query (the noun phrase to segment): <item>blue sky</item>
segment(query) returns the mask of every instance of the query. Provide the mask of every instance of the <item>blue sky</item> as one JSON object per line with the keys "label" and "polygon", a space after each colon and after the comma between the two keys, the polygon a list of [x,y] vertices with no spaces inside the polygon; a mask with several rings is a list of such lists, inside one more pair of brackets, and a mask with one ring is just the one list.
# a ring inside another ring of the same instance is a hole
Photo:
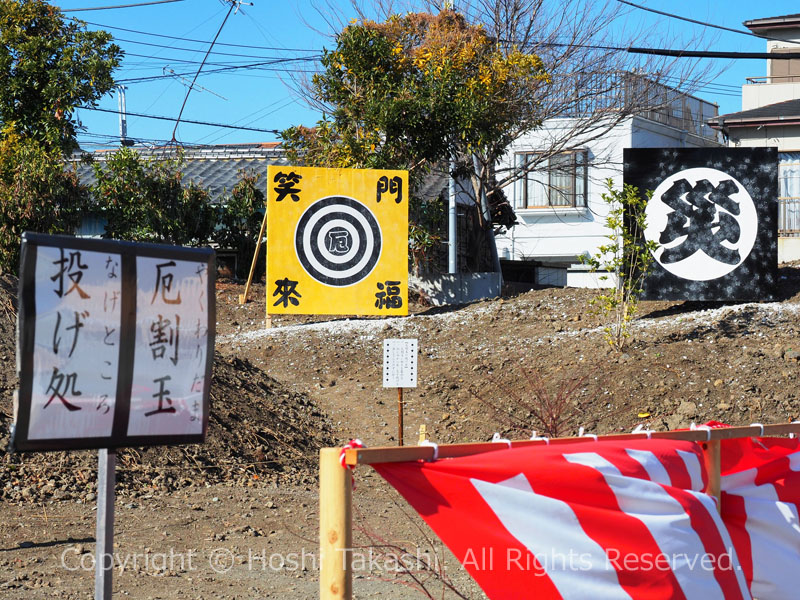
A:
{"label": "blue sky", "polygon": [[[204,72],[236,65],[259,63],[258,68],[229,70],[201,75],[184,108],[183,119],[277,131],[294,124],[312,124],[321,116],[288,86],[292,74],[311,75],[323,46],[331,46],[332,25],[348,21],[354,14],[348,0],[338,0],[334,13],[326,16],[314,7],[323,5],[322,0],[287,2],[252,0],[253,6],[244,5],[226,21]],[[127,112],[176,118],[198,66],[229,10],[222,0],[190,0],[131,8],[73,11],[67,9],[107,7],[134,3],[142,0],[61,0],[56,3],[67,14],[88,22],[91,29],[106,28],[128,54],[115,77],[126,84]],[[626,7],[626,17],[617,23],[618,31],[611,32],[611,40],[624,44],[627,30],[640,24],[655,26],[653,38],[638,41],[638,45],[678,48],[688,40],[703,36],[694,49],[765,52],[765,41],[756,38],[710,29]],[[735,29],[742,29],[743,20],[798,13],[797,1],[775,0],[759,4],[737,0],[722,2],[711,0],[633,0],[636,4]],[[719,104],[721,113],[740,111],[740,87],[747,77],[765,75],[766,67],[764,60],[713,61],[714,70],[723,70],[697,95]],[[268,131],[241,131],[183,123],[178,127],[175,138],[185,144],[210,143],[238,143],[274,141],[278,138]],[[87,131],[78,138],[86,149],[115,144],[119,133],[118,115],[81,109],[78,114]],[[128,118],[128,137],[156,144],[172,139],[174,123],[134,116]],[[117,112],[117,95],[102,99],[99,108]]]}

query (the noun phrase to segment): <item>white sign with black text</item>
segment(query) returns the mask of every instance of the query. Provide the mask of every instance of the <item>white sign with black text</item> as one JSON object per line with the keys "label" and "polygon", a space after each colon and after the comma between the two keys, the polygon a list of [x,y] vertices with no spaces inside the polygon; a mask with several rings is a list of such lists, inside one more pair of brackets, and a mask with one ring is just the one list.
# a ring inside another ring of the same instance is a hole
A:
{"label": "white sign with black text", "polygon": [[39,451],[203,442],[208,424],[208,398],[215,325],[213,250],[197,249],[25,233],[23,238],[20,277],[20,309],[18,349],[20,385],[15,408],[14,441],[16,450]]}
{"label": "white sign with black text", "polygon": [[383,346],[383,387],[394,388],[417,388],[417,371],[418,339],[385,339]]}

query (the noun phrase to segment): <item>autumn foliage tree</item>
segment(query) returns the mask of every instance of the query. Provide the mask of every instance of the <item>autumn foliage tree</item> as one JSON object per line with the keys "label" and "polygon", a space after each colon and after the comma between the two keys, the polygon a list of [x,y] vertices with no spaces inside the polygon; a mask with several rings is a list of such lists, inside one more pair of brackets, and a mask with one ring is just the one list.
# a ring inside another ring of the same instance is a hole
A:
{"label": "autumn foliage tree", "polygon": [[482,27],[469,24],[463,15],[448,9],[437,14],[417,13],[391,17],[382,23],[366,20],[349,24],[337,35],[335,49],[325,51],[322,60],[324,70],[313,78],[313,92],[328,108],[328,116],[311,128],[292,127],[281,134],[290,158],[312,166],[409,169],[413,188],[436,163],[455,161],[455,173],[471,183],[475,200],[488,199],[480,213],[482,230],[491,233],[491,215],[488,205],[495,190],[489,165],[493,164],[518,133],[541,125],[535,91],[549,82],[548,75],[541,60],[535,55],[501,47]]}

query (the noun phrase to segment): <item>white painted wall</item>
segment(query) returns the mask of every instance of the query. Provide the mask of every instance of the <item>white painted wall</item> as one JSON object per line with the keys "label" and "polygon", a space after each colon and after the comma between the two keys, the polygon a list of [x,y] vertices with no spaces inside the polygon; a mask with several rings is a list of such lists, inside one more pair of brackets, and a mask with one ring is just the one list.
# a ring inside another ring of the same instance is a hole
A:
{"label": "white painted wall", "polygon": [[749,110],[772,104],[791,100],[800,99],[800,83],[785,83],[768,83],[746,84],[742,86],[742,110]]}
{"label": "white painted wall", "polygon": [[794,237],[778,237],[778,262],[780,263],[791,262],[800,260],[800,238]]}
{"label": "white painted wall", "polygon": [[771,126],[759,128],[754,127],[742,128],[733,128],[729,130],[730,138],[730,145],[734,147],[777,147],[780,152],[800,151],[800,126]]}
{"label": "white painted wall", "polygon": [[[507,233],[496,237],[500,256],[515,259],[533,259],[548,263],[566,266],[578,263],[581,254],[596,255],[599,246],[607,242],[608,231],[605,224],[608,208],[601,196],[606,190],[606,180],[611,178],[618,190],[622,185],[622,167],[623,147],[696,147],[714,145],[709,140],[639,117],[631,117],[597,140],[589,140],[582,146],[589,150],[588,193],[588,208],[570,208],[516,209],[519,223]],[[514,153],[524,151],[535,151],[547,146],[547,139],[570,130],[570,119],[555,119],[547,122],[543,128],[520,139],[510,146],[508,153],[499,164],[500,169],[509,168],[513,165]],[[506,190],[506,194],[515,207],[520,206],[521,186],[511,185]]]}
{"label": "white painted wall", "polygon": [[[521,185],[513,184],[506,188],[506,194],[513,205],[520,223],[507,233],[496,238],[500,255],[515,259],[533,258],[556,263],[570,264],[577,261],[577,256],[585,252],[593,253],[605,240],[606,231],[604,221],[608,209],[600,197],[605,189],[605,180],[612,177],[619,186],[621,182],[622,149],[630,144],[631,129],[629,121],[616,127],[601,139],[577,145],[589,151],[589,164],[587,190],[588,208],[549,208],[533,209],[521,208]],[[518,152],[533,152],[549,147],[552,139],[557,139],[573,129],[573,119],[551,119],[539,130],[521,138],[513,143],[499,165],[500,170],[513,168],[514,154]],[[575,143],[571,141],[570,146],[575,147]]]}

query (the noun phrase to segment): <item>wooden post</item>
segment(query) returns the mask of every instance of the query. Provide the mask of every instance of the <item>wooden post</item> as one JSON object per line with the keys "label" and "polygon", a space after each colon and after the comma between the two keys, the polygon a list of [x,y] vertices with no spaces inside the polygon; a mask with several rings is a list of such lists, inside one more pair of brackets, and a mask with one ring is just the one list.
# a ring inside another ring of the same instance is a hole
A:
{"label": "wooden post", "polygon": [[403,392],[403,388],[398,388],[398,445],[403,447],[404,443],[403,437],[404,423],[404,411]]}
{"label": "wooden post", "polygon": [[704,455],[705,463],[708,475],[708,483],[705,492],[710,495],[716,498],[718,510],[721,510],[721,459],[720,440],[716,439],[701,443]]}
{"label": "wooden post", "polygon": [[259,233],[255,250],[244,293],[239,295],[239,304],[244,304],[246,303],[254,273],[256,267],[257,259],[259,255],[261,244],[267,221],[267,216],[266,207]]}
{"label": "wooden post", "polygon": [[340,449],[334,448],[322,448],[320,454],[320,600],[352,600],[351,548],[352,544],[352,484],[350,471],[342,466],[339,459]]}

